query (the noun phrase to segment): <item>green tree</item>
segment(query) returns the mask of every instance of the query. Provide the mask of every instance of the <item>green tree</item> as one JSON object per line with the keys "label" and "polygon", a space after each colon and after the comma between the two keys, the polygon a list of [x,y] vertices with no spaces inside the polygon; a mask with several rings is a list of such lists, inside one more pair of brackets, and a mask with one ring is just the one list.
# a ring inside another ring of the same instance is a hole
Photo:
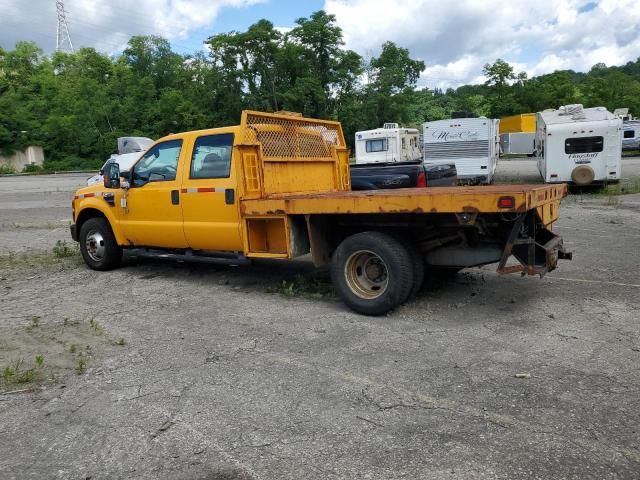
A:
{"label": "green tree", "polygon": [[488,97],[490,105],[490,116],[497,118],[516,113],[517,109],[513,90],[511,85],[517,78],[511,65],[499,58],[492,64],[485,64],[482,73],[487,79],[484,85],[488,87]]}

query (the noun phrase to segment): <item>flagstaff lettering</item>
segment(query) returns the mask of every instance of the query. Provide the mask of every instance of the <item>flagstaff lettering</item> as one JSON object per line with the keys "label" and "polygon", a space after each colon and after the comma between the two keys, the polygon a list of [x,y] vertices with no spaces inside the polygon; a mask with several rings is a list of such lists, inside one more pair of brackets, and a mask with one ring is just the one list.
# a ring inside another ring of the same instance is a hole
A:
{"label": "flagstaff lettering", "polygon": [[569,155],[569,159],[574,161],[577,164],[582,164],[591,163],[591,161],[595,159],[599,156],[599,152],[594,152],[592,153],[583,153],[571,154]]}

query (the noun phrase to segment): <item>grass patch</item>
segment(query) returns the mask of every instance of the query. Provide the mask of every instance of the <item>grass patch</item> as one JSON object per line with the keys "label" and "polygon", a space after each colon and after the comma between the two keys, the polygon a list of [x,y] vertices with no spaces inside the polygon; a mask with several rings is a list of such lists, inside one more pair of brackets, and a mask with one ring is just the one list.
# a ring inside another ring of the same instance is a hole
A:
{"label": "grass patch", "polygon": [[25,230],[53,230],[63,228],[68,228],[68,224],[62,223],[48,222],[40,224],[27,224],[12,222],[10,223],[4,223],[0,224],[0,228],[6,229]]}
{"label": "grass patch", "polygon": [[635,177],[635,178],[624,180],[616,184],[610,184],[602,186],[598,186],[578,187],[574,186],[570,187],[571,194],[582,196],[616,196],[640,193],[640,178]]}
{"label": "grass patch", "polygon": [[79,248],[77,244],[69,244],[64,240],[58,240],[52,250],[54,257],[59,258],[66,258],[76,256],[79,254]]}
{"label": "grass patch", "polygon": [[102,335],[104,332],[104,330],[97,320],[93,319],[91,319],[89,323],[90,325],[91,331],[96,335]]}
{"label": "grass patch", "polygon": [[305,275],[297,275],[292,281],[283,280],[280,284],[266,288],[268,293],[276,293],[291,297],[313,298],[318,299],[322,298],[335,297],[335,292],[330,281],[325,275],[321,275],[316,272]]}
{"label": "grass patch", "polygon": [[59,265],[70,266],[78,266],[82,264],[82,259],[79,253],[77,246],[74,250],[72,247],[73,254],[67,254],[65,253],[61,256],[57,256],[54,252],[40,251],[32,251],[13,253],[0,256],[0,270],[4,269],[9,270],[36,268],[45,268]]}
{"label": "grass patch", "polygon": [[[27,384],[33,382],[36,378],[36,368],[40,368],[44,363],[44,357],[40,355],[36,357],[36,365],[31,368],[23,368],[24,360],[21,358],[9,365],[3,368],[1,378],[3,384],[9,386],[7,385]],[[40,358],[41,363],[37,364]]]}
{"label": "grass patch", "polygon": [[6,165],[0,165],[0,175],[5,174],[13,174],[17,173],[16,168],[12,166]]}
{"label": "grass patch", "polygon": [[81,375],[82,374],[86,371],[87,367],[87,358],[81,351],[76,358],[75,367],[75,371],[77,375]]}

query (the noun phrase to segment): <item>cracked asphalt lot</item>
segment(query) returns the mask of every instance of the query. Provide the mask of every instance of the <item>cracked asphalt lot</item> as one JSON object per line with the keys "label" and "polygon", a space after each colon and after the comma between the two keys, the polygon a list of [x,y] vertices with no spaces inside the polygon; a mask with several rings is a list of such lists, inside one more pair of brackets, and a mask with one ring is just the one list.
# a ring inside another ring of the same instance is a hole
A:
{"label": "cracked asphalt lot", "polygon": [[[358,316],[333,298],[312,299],[269,293],[269,287],[311,270],[307,263],[262,262],[253,267],[232,268],[129,259],[123,268],[105,274],[88,270],[75,257],[45,262],[28,260],[67,235],[64,224],[71,192],[83,177],[0,179],[0,296],[0,368],[21,352],[10,348],[16,341],[30,352],[42,347],[46,365],[62,357],[72,341],[89,345],[87,369],[79,375],[61,360],[55,378],[24,386],[2,387],[0,394],[0,479],[228,479],[640,479],[640,195],[606,198],[572,196],[564,202],[557,228],[575,257],[544,278],[497,277],[492,267],[466,270],[449,280],[432,282],[415,300],[383,318]],[[9,253],[25,255],[21,261],[5,261]],[[33,202],[24,207],[17,199],[29,196]],[[86,329],[73,333],[70,321]]]}

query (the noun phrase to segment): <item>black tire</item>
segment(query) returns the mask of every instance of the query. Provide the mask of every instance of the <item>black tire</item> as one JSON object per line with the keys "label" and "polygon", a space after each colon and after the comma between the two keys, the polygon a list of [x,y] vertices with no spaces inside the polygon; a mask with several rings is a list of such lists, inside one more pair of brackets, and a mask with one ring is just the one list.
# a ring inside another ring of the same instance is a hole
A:
{"label": "black tire", "polygon": [[122,258],[122,249],[118,246],[110,226],[107,220],[103,218],[91,218],[82,224],[80,231],[79,240],[80,251],[85,262],[91,269],[102,271],[110,270],[119,266]]}
{"label": "black tire", "polygon": [[340,297],[352,310],[365,315],[383,315],[402,303],[408,298],[413,286],[414,269],[411,254],[405,246],[392,236],[379,232],[362,232],[346,238],[334,252],[331,263],[331,273],[332,281]]}
{"label": "black tire", "polygon": [[407,246],[412,259],[413,275],[413,283],[410,291],[408,297],[409,300],[415,298],[422,288],[423,288],[425,276],[425,265],[424,258],[417,245],[412,243]]}

